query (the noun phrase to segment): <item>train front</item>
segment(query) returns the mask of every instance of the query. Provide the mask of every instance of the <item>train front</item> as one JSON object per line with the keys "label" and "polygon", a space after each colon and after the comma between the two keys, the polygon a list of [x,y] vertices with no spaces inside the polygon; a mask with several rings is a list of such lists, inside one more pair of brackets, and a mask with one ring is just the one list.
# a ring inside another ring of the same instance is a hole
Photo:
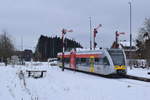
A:
{"label": "train front", "polygon": [[117,73],[118,74],[119,74],[123,75],[127,73],[126,61],[126,57],[124,51],[121,49],[109,49],[108,51],[111,57],[113,62],[113,66]]}

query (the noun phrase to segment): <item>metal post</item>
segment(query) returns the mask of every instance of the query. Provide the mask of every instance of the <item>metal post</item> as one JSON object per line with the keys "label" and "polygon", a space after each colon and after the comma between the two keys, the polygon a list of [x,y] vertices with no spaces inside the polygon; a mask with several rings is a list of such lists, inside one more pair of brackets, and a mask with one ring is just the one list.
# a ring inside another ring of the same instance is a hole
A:
{"label": "metal post", "polygon": [[89,17],[90,21],[90,50],[92,50],[92,28],[91,21],[91,17]]}
{"label": "metal post", "polygon": [[129,2],[130,10],[130,51],[132,48],[132,6],[131,2]]}
{"label": "metal post", "polygon": [[93,37],[93,48],[95,51],[95,37]]}
{"label": "metal post", "polygon": [[62,71],[64,71],[64,28],[62,31]]}
{"label": "metal post", "polygon": [[96,47],[96,43],[95,40],[97,32],[97,28],[94,28],[93,33],[93,47],[94,51]]}
{"label": "metal post", "polygon": [[[130,0],[129,4],[130,10],[130,46],[129,59],[131,60],[132,56],[132,51],[131,53],[132,47],[132,5]],[[130,69],[132,69],[132,65],[130,65]],[[130,62],[131,62],[131,61],[130,61]]]}
{"label": "metal post", "polygon": [[116,39],[115,48],[118,48],[118,31],[116,31],[115,36]]}

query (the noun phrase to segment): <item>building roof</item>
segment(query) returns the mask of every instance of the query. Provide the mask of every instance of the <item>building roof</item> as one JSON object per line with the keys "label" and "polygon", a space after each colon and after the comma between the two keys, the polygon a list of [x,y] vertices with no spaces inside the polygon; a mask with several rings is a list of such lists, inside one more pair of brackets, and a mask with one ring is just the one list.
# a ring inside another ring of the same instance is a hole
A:
{"label": "building roof", "polygon": [[123,49],[131,51],[132,50],[128,50],[131,49],[135,51],[137,50],[136,43],[134,42],[132,42],[132,47],[130,49],[130,42],[122,41],[124,42],[120,42],[120,44],[119,48],[123,48]]}
{"label": "building roof", "polygon": [[[126,41],[123,41],[119,43],[121,44],[121,45],[125,47],[130,47],[130,42]],[[132,46],[136,47],[136,43],[134,42],[132,42]]]}

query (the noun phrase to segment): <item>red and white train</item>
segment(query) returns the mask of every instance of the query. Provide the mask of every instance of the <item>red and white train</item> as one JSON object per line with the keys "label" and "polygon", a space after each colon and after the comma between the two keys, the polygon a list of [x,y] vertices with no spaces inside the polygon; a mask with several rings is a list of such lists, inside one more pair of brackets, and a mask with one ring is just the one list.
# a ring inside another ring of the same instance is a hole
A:
{"label": "red and white train", "polygon": [[[88,72],[104,75],[119,74],[125,74],[127,73],[126,62],[126,57],[124,51],[121,49],[102,49],[98,50],[94,50],[78,51],[65,52],[64,55],[64,67],[76,70]],[[58,53],[57,58],[58,56],[58,64],[61,68],[62,66],[62,53]]]}

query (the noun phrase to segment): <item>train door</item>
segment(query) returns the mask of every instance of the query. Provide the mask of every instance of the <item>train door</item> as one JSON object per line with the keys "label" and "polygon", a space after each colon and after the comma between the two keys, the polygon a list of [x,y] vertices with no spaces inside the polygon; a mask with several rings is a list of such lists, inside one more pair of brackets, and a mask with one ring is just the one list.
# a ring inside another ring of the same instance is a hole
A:
{"label": "train door", "polygon": [[76,55],[75,51],[74,51],[70,53],[70,68],[72,69],[76,69]]}
{"label": "train door", "polygon": [[90,72],[94,72],[94,56],[90,56]]}
{"label": "train door", "polygon": [[108,58],[105,56],[103,59],[103,74],[106,75],[110,73],[110,64]]}

